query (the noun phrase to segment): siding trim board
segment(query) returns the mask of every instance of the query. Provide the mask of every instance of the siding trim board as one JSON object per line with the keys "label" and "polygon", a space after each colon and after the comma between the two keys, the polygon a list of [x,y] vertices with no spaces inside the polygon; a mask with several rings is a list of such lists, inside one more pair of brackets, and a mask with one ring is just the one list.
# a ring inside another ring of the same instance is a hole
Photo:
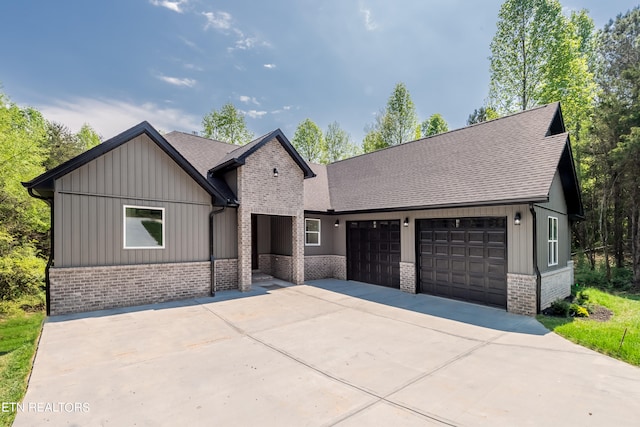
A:
{"label": "siding trim board", "polygon": [[[181,200],[175,199],[175,200],[152,198],[136,197],[137,200],[148,202],[173,202],[183,204],[188,204],[204,206],[210,206],[212,203],[196,202],[198,201]],[[121,195],[111,194],[107,194],[84,192],[77,192],[64,190],[60,190],[56,192],[59,194],[64,194],[84,196],[94,196],[99,195],[99,197],[110,198],[115,198],[120,199],[123,197]]]}

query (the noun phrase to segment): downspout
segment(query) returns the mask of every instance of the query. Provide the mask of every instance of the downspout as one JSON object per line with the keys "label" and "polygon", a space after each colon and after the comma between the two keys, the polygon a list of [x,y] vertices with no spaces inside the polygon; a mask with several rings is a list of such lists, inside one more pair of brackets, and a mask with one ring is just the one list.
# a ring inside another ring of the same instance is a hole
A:
{"label": "downspout", "polygon": [[213,234],[214,230],[214,216],[224,211],[226,207],[224,205],[221,209],[217,210],[212,210],[209,215],[209,240],[211,277],[210,281],[211,291],[211,296],[215,296],[216,287],[215,284],[215,268],[214,245],[214,238]]}
{"label": "downspout", "polygon": [[540,313],[541,303],[541,274],[538,265],[538,245],[537,238],[538,240],[537,231],[537,218],[535,209],[533,203],[530,203],[529,205],[533,220],[533,260],[534,270],[536,277],[536,313]]}
{"label": "downspout", "polygon": [[31,197],[45,201],[50,207],[50,251],[45,270],[45,291],[46,315],[50,316],[50,279],[49,270],[53,263],[54,257],[55,240],[54,225],[54,197],[48,198],[40,196],[34,193],[32,188],[27,188],[28,192]]}

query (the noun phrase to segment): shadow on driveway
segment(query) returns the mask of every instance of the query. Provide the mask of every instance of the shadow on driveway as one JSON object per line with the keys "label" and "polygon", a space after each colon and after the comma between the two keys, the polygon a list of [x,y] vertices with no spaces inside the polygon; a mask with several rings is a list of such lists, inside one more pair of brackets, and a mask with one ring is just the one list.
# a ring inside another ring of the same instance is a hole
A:
{"label": "shadow on driveway", "polygon": [[534,335],[544,335],[550,332],[534,318],[510,313],[501,309],[423,294],[410,294],[396,289],[353,281],[346,281],[331,279],[322,279],[306,282],[307,285],[352,297],[393,307],[473,325],[501,331],[513,332]]}
{"label": "shadow on driveway", "polygon": [[[550,332],[534,318],[509,313],[501,309],[423,294],[410,294],[396,289],[359,282],[333,279],[323,279],[305,282],[308,286],[359,299],[405,310],[495,330],[535,335],[544,335]],[[59,322],[76,319],[100,317],[151,310],[161,310],[179,307],[186,307],[265,295],[280,288],[295,287],[295,285],[276,279],[259,285],[254,284],[249,292],[241,292],[237,290],[219,291],[212,297],[205,297],[146,305],[111,309],[48,317],[47,322]]]}

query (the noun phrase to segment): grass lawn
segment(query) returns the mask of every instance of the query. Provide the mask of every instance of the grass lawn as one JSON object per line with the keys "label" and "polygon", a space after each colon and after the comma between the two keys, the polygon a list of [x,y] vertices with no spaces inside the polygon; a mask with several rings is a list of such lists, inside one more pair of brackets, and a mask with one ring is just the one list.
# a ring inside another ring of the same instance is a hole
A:
{"label": "grass lawn", "polygon": [[640,366],[640,295],[623,293],[613,294],[594,288],[588,288],[589,302],[606,307],[614,313],[612,318],[605,322],[601,322],[584,318],[563,318],[540,315],[536,317],[545,327],[566,338],[583,346],[622,360],[633,365]]}
{"label": "grass lawn", "polygon": [[[33,313],[26,313],[22,312],[0,317],[0,404],[10,402],[21,402],[27,387],[27,377],[30,372],[38,338],[43,325],[44,313],[40,311]],[[0,426],[10,426],[13,422],[16,413],[0,411]]]}

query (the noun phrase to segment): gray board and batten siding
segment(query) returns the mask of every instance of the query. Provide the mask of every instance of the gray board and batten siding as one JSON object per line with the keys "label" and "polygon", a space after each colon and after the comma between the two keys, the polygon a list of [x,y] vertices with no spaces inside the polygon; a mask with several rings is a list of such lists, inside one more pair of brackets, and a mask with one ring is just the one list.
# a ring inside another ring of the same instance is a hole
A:
{"label": "gray board and batten siding", "polygon": [[[409,227],[401,227],[401,262],[416,263],[416,249],[415,228],[416,220],[421,219],[452,218],[507,217],[506,226],[508,243],[507,250],[507,271],[511,273],[528,274],[534,274],[533,261],[533,249],[532,218],[528,204],[507,205],[416,210],[411,211],[329,215],[324,216],[315,214],[306,216],[310,218],[320,218],[322,222],[322,245],[318,247],[305,247],[305,255],[331,254],[346,256],[347,246],[345,225],[349,221],[400,220],[402,224],[405,218],[409,219]],[[521,225],[515,225],[513,219],[518,211],[521,215]],[[335,220],[339,220],[339,226],[334,228]]]}
{"label": "gray board and batten siding", "polygon": [[[210,194],[199,185],[172,159],[146,135],[143,134],[94,159],[56,180],[54,202],[56,219],[55,230],[55,267],[101,266],[176,262],[209,261],[208,215],[212,209]],[[165,249],[123,249],[123,205],[161,207],[165,209]]]}
{"label": "gray board and batten siding", "polygon": [[[562,186],[559,174],[556,171],[549,193],[549,201],[545,203],[536,204],[534,208],[536,212],[537,226],[537,242],[538,266],[541,273],[557,269],[566,267],[567,262],[571,260],[571,227],[567,212],[567,205],[563,193]],[[548,266],[548,217],[554,217],[558,219],[558,264],[554,266]]]}

